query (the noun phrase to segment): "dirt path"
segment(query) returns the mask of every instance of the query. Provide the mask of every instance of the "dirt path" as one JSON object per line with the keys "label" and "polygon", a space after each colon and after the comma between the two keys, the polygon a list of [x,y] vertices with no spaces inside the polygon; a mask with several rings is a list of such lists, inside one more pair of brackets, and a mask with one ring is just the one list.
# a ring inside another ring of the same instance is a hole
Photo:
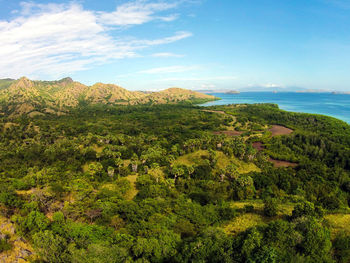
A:
{"label": "dirt path", "polygon": [[[238,136],[242,134],[244,132],[240,131],[230,130],[227,130],[223,131],[216,131],[212,133],[215,135],[217,135],[224,134],[228,136]],[[205,112],[216,113],[232,117],[235,122],[235,117],[223,111],[209,110],[201,110]]]}
{"label": "dirt path", "polygon": [[208,112],[221,114],[226,115],[232,116],[228,114],[223,111],[208,110],[203,110],[201,111]]}
{"label": "dirt path", "polygon": [[228,136],[238,136],[242,134],[244,132],[240,131],[233,131],[228,130],[224,131],[217,131],[212,133],[215,135],[217,135],[224,134]]}

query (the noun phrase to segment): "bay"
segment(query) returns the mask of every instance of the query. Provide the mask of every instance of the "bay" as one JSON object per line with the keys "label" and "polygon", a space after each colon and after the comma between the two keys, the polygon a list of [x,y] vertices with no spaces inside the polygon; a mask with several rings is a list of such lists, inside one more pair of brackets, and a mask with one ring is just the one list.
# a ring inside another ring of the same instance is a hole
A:
{"label": "bay", "polygon": [[318,93],[308,93],[286,92],[272,93],[274,92],[242,92],[238,94],[215,93],[210,94],[222,99],[201,104],[201,106],[210,106],[217,105],[236,104],[247,103],[251,104],[256,103],[274,103],[279,105],[280,109],[295,112],[301,112],[319,114],[331,116],[342,120],[350,124],[350,95],[346,94]]}

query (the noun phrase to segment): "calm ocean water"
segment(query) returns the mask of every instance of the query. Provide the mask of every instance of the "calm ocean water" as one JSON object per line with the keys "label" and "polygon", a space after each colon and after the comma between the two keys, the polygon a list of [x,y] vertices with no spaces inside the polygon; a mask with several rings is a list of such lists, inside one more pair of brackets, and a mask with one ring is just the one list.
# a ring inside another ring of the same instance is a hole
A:
{"label": "calm ocean water", "polygon": [[350,95],[325,93],[303,93],[283,92],[279,93],[265,92],[242,92],[239,94],[232,94],[218,93],[210,94],[222,99],[220,100],[206,103],[201,106],[205,106],[245,103],[273,103],[278,104],[281,109],[289,111],[321,114],[334,117],[350,123]]}

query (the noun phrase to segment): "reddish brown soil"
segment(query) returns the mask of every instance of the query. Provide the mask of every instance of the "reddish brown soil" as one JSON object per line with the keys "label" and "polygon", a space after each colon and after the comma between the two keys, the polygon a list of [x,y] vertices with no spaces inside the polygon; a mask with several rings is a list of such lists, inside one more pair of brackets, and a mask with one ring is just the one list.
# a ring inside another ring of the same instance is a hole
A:
{"label": "reddish brown soil", "polygon": [[291,162],[287,161],[276,160],[271,158],[268,160],[273,163],[275,167],[295,167],[299,164]]}
{"label": "reddish brown soil", "polygon": [[261,143],[263,142],[253,142],[252,147],[256,149],[257,151],[261,151],[265,149],[265,146]]}
{"label": "reddish brown soil", "polygon": [[283,126],[277,125],[273,125],[269,130],[272,134],[272,136],[283,135],[287,135],[292,133],[293,131],[293,130]]}
{"label": "reddish brown soil", "polygon": [[228,136],[238,136],[242,134],[244,132],[240,131],[217,131],[212,133],[216,135],[224,134]]}

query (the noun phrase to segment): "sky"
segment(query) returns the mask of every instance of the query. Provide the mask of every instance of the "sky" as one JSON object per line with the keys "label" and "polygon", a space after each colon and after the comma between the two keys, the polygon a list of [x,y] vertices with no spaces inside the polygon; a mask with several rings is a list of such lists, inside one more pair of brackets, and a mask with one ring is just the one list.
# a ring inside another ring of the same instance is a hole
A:
{"label": "sky", "polygon": [[42,0],[32,1],[0,0],[0,78],[18,78],[25,76],[31,79],[54,80],[69,76],[76,80],[88,85],[99,82],[116,84],[130,90],[159,90],[171,87],[178,87],[199,90],[216,90],[229,89],[233,90],[270,89],[282,88],[286,90],[311,89],[350,91],[350,0],[188,0],[136,0],[132,1],[120,0],[82,0],[72,1]]}

